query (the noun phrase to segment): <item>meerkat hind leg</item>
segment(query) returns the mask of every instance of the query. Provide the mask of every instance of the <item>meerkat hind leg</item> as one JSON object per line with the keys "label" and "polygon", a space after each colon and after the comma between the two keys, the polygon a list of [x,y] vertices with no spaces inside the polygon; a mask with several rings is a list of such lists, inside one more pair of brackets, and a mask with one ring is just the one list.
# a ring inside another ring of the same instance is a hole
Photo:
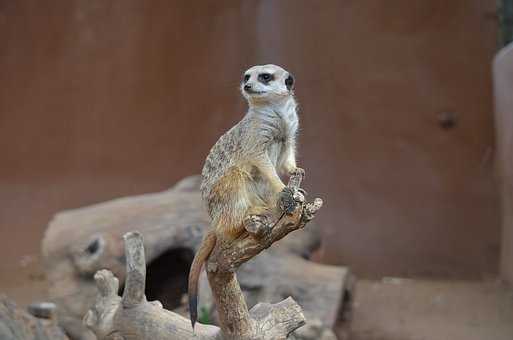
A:
{"label": "meerkat hind leg", "polygon": [[272,227],[272,219],[273,215],[272,210],[265,206],[255,206],[250,208],[246,217],[244,220],[244,227],[247,232],[256,237],[261,237],[265,235],[269,232]]}

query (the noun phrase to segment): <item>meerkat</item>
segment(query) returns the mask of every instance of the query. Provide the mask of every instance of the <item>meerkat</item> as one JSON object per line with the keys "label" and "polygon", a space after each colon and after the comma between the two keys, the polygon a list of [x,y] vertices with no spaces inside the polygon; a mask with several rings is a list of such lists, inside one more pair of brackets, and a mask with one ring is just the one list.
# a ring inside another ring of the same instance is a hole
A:
{"label": "meerkat", "polygon": [[201,193],[212,221],[212,229],[205,237],[192,263],[189,275],[189,305],[192,328],[197,320],[197,303],[198,281],[203,263],[207,260],[217,241],[232,241],[244,232],[244,221],[253,216],[261,216],[279,211],[278,203],[280,196],[286,187],[279,175],[290,175],[296,172],[304,173],[296,164],[296,138],[298,130],[297,104],[294,95],[294,78],[290,73],[278,66],[270,64],[250,67],[243,75],[240,87],[241,93],[247,101],[249,108],[243,119],[223,135],[212,148],[205,162],[202,173]]}

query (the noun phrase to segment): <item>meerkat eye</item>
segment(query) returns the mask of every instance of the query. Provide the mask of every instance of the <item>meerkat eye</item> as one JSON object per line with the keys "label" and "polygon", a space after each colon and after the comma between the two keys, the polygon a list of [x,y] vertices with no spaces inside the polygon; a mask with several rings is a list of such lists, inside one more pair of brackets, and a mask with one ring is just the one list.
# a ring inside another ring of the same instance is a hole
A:
{"label": "meerkat eye", "polygon": [[294,78],[289,73],[289,75],[285,80],[285,84],[288,90],[291,90],[293,86],[294,82]]}
{"label": "meerkat eye", "polygon": [[274,76],[272,74],[266,73],[261,73],[263,74],[259,74],[258,78],[260,82],[267,84],[268,83],[273,80],[274,80]]}
{"label": "meerkat eye", "polygon": [[243,80],[245,82],[246,82],[250,79],[250,75],[249,74],[245,74]]}

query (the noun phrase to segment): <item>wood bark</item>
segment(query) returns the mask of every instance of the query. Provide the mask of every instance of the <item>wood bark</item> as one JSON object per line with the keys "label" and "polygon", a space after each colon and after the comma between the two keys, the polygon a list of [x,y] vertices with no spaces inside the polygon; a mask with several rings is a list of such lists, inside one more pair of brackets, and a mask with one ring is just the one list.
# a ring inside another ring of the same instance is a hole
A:
{"label": "wood bark", "polygon": [[150,339],[154,340],[165,339],[186,339],[194,337],[198,339],[251,340],[273,340],[286,339],[290,333],[306,322],[300,306],[290,297],[277,304],[258,304],[249,311],[235,273],[238,267],[293,231],[304,227],[313,217],[322,204],[321,200],[317,199],[312,203],[306,203],[298,189],[301,179],[293,176],[288,185],[293,193],[292,200],[288,204],[294,205],[290,214],[280,216],[263,227],[268,227],[259,238],[246,232],[235,241],[228,243],[217,243],[207,263],[207,271],[220,321],[220,328],[199,324],[193,334],[189,321],[175,313],[165,310],[159,302],[147,302],[144,293],[146,274],[144,250],[142,236],[138,233],[129,233],[125,235],[126,272],[126,283],[122,298],[117,295],[119,282],[110,271],[102,270],[96,273],[95,279],[99,292],[95,304],[87,313],[84,319],[84,324],[93,331],[99,339]]}
{"label": "wood bark", "polygon": [[[321,323],[324,328],[332,329],[343,313],[350,311],[353,278],[348,268],[319,264],[280,250],[273,246],[239,268],[237,272],[237,279],[243,291],[249,309],[260,301],[280,301],[284,297],[291,296],[302,308],[308,324],[301,328],[309,327],[311,323]],[[199,309],[209,320],[219,322],[219,318],[216,312],[214,301],[206,273],[202,273],[200,281],[199,298]]]}

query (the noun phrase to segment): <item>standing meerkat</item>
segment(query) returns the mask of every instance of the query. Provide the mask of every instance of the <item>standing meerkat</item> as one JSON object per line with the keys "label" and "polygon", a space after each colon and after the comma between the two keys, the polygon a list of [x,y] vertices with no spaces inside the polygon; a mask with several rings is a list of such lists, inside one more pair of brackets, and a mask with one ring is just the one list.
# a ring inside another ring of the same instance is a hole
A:
{"label": "standing meerkat", "polygon": [[224,134],[212,148],[205,162],[202,172],[201,194],[212,220],[212,229],[205,237],[192,263],[189,275],[189,304],[191,320],[193,329],[197,318],[197,303],[198,281],[202,265],[206,261],[217,242],[235,240],[244,230],[249,221],[257,216],[276,214],[281,209],[277,203],[289,193],[279,175],[289,175],[295,172],[304,172],[296,166],[296,138],[298,127],[297,105],[293,93],[294,77],[281,67],[271,64],[252,67],[245,72],[240,87],[241,91],[249,106],[248,112],[241,121]]}

